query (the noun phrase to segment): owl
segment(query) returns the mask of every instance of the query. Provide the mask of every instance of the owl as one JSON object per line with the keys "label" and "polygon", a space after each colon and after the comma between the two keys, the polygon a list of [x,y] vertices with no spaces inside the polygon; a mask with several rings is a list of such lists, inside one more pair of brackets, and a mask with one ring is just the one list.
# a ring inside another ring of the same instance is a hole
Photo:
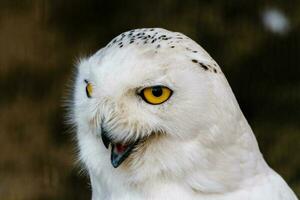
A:
{"label": "owl", "polygon": [[267,165],[260,151],[255,137],[237,102],[235,97],[220,67],[202,47],[185,35],[160,28],[145,28],[127,31],[118,36],[92,56],[81,59],[77,65],[77,72],[74,84],[74,93],[71,105],[71,119],[76,128],[79,151],[79,158],[90,177],[93,200],[148,200],[152,199],[173,200],[297,200],[296,196],[282,178]]}

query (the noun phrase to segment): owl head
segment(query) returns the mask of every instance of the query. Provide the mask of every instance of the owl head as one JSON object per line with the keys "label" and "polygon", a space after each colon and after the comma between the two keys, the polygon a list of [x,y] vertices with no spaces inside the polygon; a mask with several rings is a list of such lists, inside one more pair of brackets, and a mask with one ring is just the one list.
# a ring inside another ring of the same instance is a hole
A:
{"label": "owl head", "polygon": [[117,167],[119,173],[133,173],[137,174],[141,171],[152,172],[147,175],[166,172],[180,174],[189,169],[197,162],[201,165],[209,167],[219,156],[211,157],[213,151],[231,146],[237,139],[236,129],[245,129],[247,122],[243,121],[243,116],[232,92],[219,66],[201,46],[183,34],[159,28],[149,28],[132,30],[119,35],[103,48],[90,57],[81,59],[77,66],[78,70],[75,83],[72,119],[77,128],[77,136],[80,152],[80,158],[90,171],[97,173],[103,173],[104,169],[112,170]]}

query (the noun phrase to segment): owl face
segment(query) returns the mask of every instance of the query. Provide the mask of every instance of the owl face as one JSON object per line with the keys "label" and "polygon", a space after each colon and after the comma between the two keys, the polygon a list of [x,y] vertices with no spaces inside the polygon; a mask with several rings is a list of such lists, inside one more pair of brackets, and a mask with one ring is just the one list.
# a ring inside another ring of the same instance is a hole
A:
{"label": "owl face", "polygon": [[[182,139],[191,139],[214,123],[216,117],[209,117],[208,112],[216,108],[217,103],[213,103],[218,96],[218,83],[222,73],[216,63],[200,46],[184,35],[161,29],[138,29],[121,34],[115,38],[105,47],[92,56],[80,61],[75,85],[74,108],[74,121],[77,126],[79,142],[89,139],[80,140],[80,138],[93,138],[93,144],[89,143],[89,150],[94,148],[90,146],[95,145],[94,150],[90,150],[88,154],[110,155],[111,164],[116,168],[141,146],[145,146],[153,137],[157,138],[164,137]],[[84,150],[88,144],[81,142],[79,147]]]}

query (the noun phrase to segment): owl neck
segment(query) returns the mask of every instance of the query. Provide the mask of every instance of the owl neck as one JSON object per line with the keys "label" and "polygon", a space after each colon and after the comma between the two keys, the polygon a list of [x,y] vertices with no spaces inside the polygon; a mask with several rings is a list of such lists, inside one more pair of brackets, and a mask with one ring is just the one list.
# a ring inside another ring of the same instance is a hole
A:
{"label": "owl neck", "polygon": [[208,139],[207,137],[203,138],[201,134],[198,138],[199,144],[199,151],[203,152],[204,158],[198,165],[196,172],[192,175],[198,180],[192,180],[198,182],[191,186],[196,190],[203,192],[214,193],[238,190],[239,188],[243,187],[243,184],[249,184],[253,178],[259,175],[267,175],[270,171],[270,169],[263,158],[252,130],[242,113],[241,113],[234,119],[234,123],[228,121],[218,125],[208,130],[207,134],[214,136]]}

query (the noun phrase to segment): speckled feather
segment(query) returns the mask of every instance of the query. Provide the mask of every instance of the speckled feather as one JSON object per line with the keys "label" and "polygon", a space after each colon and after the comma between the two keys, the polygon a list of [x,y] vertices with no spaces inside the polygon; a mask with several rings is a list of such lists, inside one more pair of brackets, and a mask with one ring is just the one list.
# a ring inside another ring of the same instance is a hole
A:
{"label": "speckled feather", "polygon": [[[107,45],[105,49],[109,51],[111,49],[117,48],[121,48],[125,49],[124,52],[128,48],[132,46],[136,48],[150,48],[155,49],[155,53],[160,53],[161,49],[162,50],[172,51],[172,49],[179,48],[184,51],[180,53],[185,53],[193,58],[193,54],[202,53],[194,49],[191,49],[189,45],[186,45],[188,41],[192,41],[189,37],[177,32],[172,32],[157,28],[146,28],[144,29],[136,29],[125,32],[116,37]],[[203,70],[212,72],[216,73],[221,71],[218,70],[217,63],[213,63],[212,65],[206,64],[195,59],[191,59],[192,62],[198,64]]]}

